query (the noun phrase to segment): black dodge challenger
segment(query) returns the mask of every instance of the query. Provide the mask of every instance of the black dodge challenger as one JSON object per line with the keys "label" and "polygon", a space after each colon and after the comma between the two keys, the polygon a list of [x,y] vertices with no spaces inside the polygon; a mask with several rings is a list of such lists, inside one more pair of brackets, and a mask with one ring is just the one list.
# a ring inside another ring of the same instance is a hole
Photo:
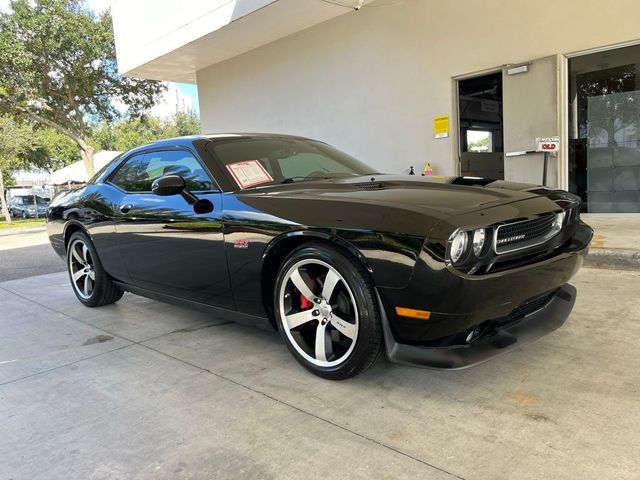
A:
{"label": "black dodge challenger", "polygon": [[371,366],[384,351],[391,361],[450,370],[473,365],[560,328],[572,310],[577,290],[567,283],[580,267],[592,237],[592,230],[579,219],[579,199],[568,192],[530,185],[466,177],[438,178],[386,175],[322,142],[293,136],[257,134],[228,134],[164,140],[126,152],[101,170],[85,187],[58,195],[47,210],[47,227],[52,246],[67,262],[71,285],[79,301],[90,308],[117,302],[125,291],[215,312],[241,322],[276,327],[295,359],[313,373],[333,380],[351,377]]}

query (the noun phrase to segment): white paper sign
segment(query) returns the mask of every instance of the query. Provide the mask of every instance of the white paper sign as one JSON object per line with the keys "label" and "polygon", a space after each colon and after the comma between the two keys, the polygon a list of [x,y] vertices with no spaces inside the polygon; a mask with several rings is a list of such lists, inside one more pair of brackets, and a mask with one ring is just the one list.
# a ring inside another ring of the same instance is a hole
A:
{"label": "white paper sign", "polygon": [[560,138],[557,136],[553,137],[539,138],[536,139],[536,152],[558,152],[560,145]]}
{"label": "white paper sign", "polygon": [[226,166],[238,184],[242,189],[261,184],[273,181],[273,179],[263,167],[258,160],[247,160],[229,164]]}

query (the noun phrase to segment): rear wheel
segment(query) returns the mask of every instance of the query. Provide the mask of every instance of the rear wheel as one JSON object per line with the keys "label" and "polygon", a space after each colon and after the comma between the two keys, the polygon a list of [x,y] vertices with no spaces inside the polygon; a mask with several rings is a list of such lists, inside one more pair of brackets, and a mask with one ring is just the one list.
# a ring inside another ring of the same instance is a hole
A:
{"label": "rear wheel", "polygon": [[322,244],[312,244],[301,248],[291,253],[279,270],[275,293],[275,310],[280,332],[291,353],[306,368],[315,374],[328,379],[345,379],[358,374],[373,365],[382,352],[382,337],[378,307],[374,296],[373,287],[367,271],[354,259]]}
{"label": "rear wheel", "polygon": [[67,251],[67,263],[70,280],[75,294],[80,302],[89,307],[96,307],[115,303],[122,297],[124,292],[116,286],[104,270],[101,264],[94,246],[86,233],[78,231],[74,233],[70,238]]}

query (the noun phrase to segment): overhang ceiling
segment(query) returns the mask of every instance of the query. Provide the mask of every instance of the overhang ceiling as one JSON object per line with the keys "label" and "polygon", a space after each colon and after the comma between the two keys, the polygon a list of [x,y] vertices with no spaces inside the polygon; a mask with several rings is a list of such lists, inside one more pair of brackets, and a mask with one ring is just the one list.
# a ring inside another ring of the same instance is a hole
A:
{"label": "overhang ceiling", "polygon": [[[175,30],[143,45],[144,40],[133,36],[118,38],[118,16],[127,14],[129,3],[122,0],[114,4],[113,14],[120,73],[128,76],[167,81],[195,83],[197,71],[333,18],[354,11],[349,8],[322,0],[249,0],[227,3],[223,5],[228,10],[229,4],[236,9],[225,19],[202,16],[185,25],[176,26]],[[356,6],[357,0],[336,0],[340,4]],[[184,7],[188,6],[188,1],[180,3]],[[364,5],[373,0],[363,0]]]}

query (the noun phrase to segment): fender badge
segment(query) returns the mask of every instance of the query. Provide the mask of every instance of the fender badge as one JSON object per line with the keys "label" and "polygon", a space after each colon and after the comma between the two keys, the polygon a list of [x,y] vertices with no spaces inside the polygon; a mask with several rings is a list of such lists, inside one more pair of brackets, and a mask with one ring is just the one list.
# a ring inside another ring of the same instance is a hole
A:
{"label": "fender badge", "polygon": [[246,239],[238,239],[240,240],[235,240],[234,244],[234,248],[248,249],[250,241]]}

